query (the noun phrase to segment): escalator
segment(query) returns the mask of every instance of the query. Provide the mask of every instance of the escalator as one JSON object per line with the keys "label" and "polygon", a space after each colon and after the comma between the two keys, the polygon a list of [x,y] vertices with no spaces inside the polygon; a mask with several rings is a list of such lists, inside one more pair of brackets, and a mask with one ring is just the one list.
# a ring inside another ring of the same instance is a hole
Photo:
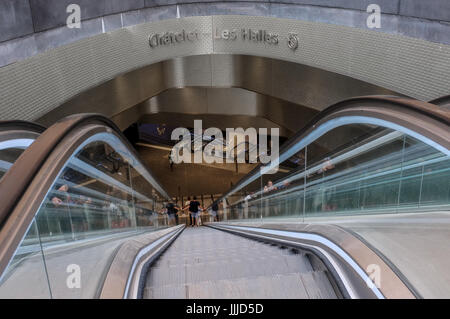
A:
{"label": "escalator", "polygon": [[[426,103],[397,97],[363,97],[341,102],[322,112],[282,146],[278,159],[279,171],[274,163],[257,167],[220,198],[219,223],[204,223],[210,227],[187,228],[183,225],[176,226],[162,211],[166,202],[173,201],[173,194],[168,194],[120,131],[110,120],[98,115],[76,115],[61,120],[44,131],[36,129],[32,140],[11,158],[0,185],[0,298],[416,298],[433,296],[432,291],[448,294],[446,273],[448,261],[438,258],[446,255],[446,247],[438,247],[442,254],[420,255],[423,260],[434,260],[436,272],[422,275],[423,268],[411,264],[410,260],[417,257],[409,242],[421,247],[420,251],[433,252],[436,244],[448,235],[447,216],[450,206],[450,138],[448,110]],[[382,274],[383,284],[379,286],[372,276],[374,264]],[[431,234],[420,232],[435,226],[429,224],[435,218],[438,225]],[[332,139],[343,132],[352,139]],[[399,244],[386,246],[382,239]],[[424,220],[428,221],[424,228],[417,228]],[[359,132],[357,137],[348,132]]]}
{"label": "escalator", "polygon": [[337,289],[337,285],[332,285],[326,269],[323,265],[319,266],[318,260],[311,254],[307,254],[288,248],[255,241],[210,228],[203,228],[197,229],[187,228],[170,247],[152,266],[148,272],[143,297],[147,299],[157,298],[204,299],[263,299],[267,298],[286,299],[313,299],[318,298],[335,299],[342,295]]}
{"label": "escalator", "polygon": [[34,123],[23,121],[0,121],[0,179],[13,164],[20,155],[46,128]]}
{"label": "escalator", "polygon": [[[100,116],[88,115],[70,117],[57,123],[45,131],[20,154],[2,179],[0,194],[4,203],[0,214],[2,250],[1,254],[2,280],[0,295],[4,297],[47,298],[95,298],[100,293],[98,288],[104,278],[105,272],[115,252],[125,241],[140,235],[166,228],[166,219],[156,216],[156,211],[160,208],[162,199],[168,196],[138,159],[135,152],[112,122]],[[75,265],[90,275],[82,279],[83,290],[68,289],[65,281],[66,271],[70,265]]]}
{"label": "escalator", "polygon": [[436,105],[442,108],[450,109],[450,95],[446,95],[431,101],[428,103]]}

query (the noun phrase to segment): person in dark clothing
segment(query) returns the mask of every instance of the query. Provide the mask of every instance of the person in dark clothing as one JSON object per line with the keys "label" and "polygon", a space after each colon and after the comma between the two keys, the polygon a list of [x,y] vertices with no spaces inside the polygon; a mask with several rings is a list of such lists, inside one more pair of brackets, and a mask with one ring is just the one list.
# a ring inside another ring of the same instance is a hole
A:
{"label": "person in dark clothing", "polygon": [[195,195],[193,198],[186,207],[183,208],[184,211],[187,207],[188,208],[191,218],[192,222],[191,223],[191,227],[198,226],[198,219],[200,211],[200,209],[203,210],[203,209],[201,206],[200,202],[197,201]]}
{"label": "person in dark clothing", "polygon": [[219,206],[216,201],[211,207],[211,214],[213,217],[213,221],[217,221],[218,223],[219,219],[218,214]]}
{"label": "person in dark clothing", "polygon": [[173,203],[172,202],[168,202],[166,206],[166,211],[168,215],[169,219],[169,222],[173,220],[175,220],[176,225],[180,224],[179,223],[178,216],[178,212],[180,208]]}

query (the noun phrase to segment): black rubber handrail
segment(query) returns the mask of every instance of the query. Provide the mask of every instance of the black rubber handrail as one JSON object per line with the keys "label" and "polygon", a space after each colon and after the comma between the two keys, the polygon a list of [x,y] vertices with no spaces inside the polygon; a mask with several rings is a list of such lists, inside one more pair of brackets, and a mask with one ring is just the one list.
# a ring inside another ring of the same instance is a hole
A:
{"label": "black rubber handrail", "polygon": [[77,129],[90,124],[100,124],[108,127],[123,138],[129,150],[139,159],[139,156],[134,148],[124,136],[120,129],[110,120],[102,115],[98,114],[79,114],[66,117],[60,120],[43,132],[19,157],[11,168],[6,173],[0,181],[0,201],[3,205],[0,205],[0,227],[2,226],[20,199],[27,188],[39,172],[41,167],[52,152],[63,139],[72,132]]}
{"label": "black rubber handrail", "polygon": [[40,133],[44,132],[46,128],[36,123],[26,121],[16,120],[13,120],[9,121],[0,121],[0,132],[9,131],[28,131],[40,134]]}
{"label": "black rubber handrail", "polygon": [[[389,120],[394,122],[399,121],[404,123],[409,128],[413,127],[419,129],[419,125],[414,125],[414,122],[419,120],[441,125],[446,126],[450,126],[450,110],[438,106],[433,104],[408,98],[393,96],[363,96],[345,100],[332,105],[319,113],[306,125],[291,137],[280,149],[280,155],[288,150],[296,144],[300,140],[320,124],[332,119],[335,115],[345,112],[352,115],[366,116]],[[263,165],[259,164],[219,199],[214,202],[218,203],[226,197],[242,188],[242,184],[260,172],[260,170]],[[428,136],[432,140],[439,140],[438,145],[442,142],[442,136]],[[445,143],[449,149],[450,141],[446,140]],[[399,113],[405,113],[404,118],[400,118]],[[404,120],[407,118],[406,114],[411,114],[408,118],[409,122]],[[384,111],[377,114],[378,109]],[[394,110],[401,111],[396,113]]]}
{"label": "black rubber handrail", "polygon": [[432,104],[437,105],[442,107],[447,106],[447,107],[450,106],[450,95],[447,95],[433,100],[428,103]]}
{"label": "black rubber handrail", "polygon": [[450,125],[450,112],[433,104],[407,98],[392,96],[364,96],[362,97],[356,97],[342,101],[330,106],[316,115],[305,127],[301,129],[290,138],[280,151],[280,153],[285,150],[290,148],[291,144],[295,144],[300,136],[329,115],[343,109],[347,109],[356,106],[363,105],[367,103],[378,103],[383,107],[390,105],[400,107],[426,117],[433,119],[446,125]]}
{"label": "black rubber handrail", "polygon": [[[21,154],[0,181],[0,232],[0,276],[2,275],[27,231],[39,206],[47,193],[58,173],[73,153],[74,147],[97,132],[107,132],[117,136],[132,155],[143,165],[137,152],[116,125],[110,119],[98,114],[77,114],[65,118],[57,122],[45,131]],[[168,198],[167,194],[156,180],[156,188],[162,191],[161,195]],[[50,157],[55,156],[55,152],[59,153],[57,161],[47,162]],[[148,168],[144,167],[149,175],[153,176]],[[46,172],[42,171],[45,166]],[[71,136],[76,138],[71,140]]]}

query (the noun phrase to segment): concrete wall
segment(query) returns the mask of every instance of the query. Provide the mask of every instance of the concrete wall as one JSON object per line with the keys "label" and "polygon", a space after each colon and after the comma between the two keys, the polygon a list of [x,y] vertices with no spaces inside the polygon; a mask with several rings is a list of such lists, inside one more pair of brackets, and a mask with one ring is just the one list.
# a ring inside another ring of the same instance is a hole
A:
{"label": "concrete wall", "polygon": [[[0,5],[0,67],[26,58],[41,52],[88,37],[120,28],[148,22],[180,17],[237,14],[244,15],[277,17],[349,26],[358,28],[367,29],[366,20],[368,16],[366,9],[371,2],[379,4],[383,12],[381,29],[375,31],[404,35],[437,43],[450,44],[450,0],[272,0],[232,1],[204,0],[1,0]],[[82,29],[70,29],[65,26],[67,16],[66,7],[71,3],[79,4],[81,8]]]}
{"label": "concrete wall", "polygon": [[32,19],[31,12],[28,0],[4,0],[0,2],[0,41],[5,41],[23,36],[30,34],[34,32]]}

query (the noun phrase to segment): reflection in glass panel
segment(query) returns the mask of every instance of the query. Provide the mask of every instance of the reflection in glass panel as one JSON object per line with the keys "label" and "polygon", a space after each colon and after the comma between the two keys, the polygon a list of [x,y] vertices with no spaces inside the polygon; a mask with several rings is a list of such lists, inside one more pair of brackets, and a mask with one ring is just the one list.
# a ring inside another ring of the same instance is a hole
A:
{"label": "reflection in glass panel", "polygon": [[17,138],[11,139],[9,134],[4,134],[0,133],[0,180],[2,177],[6,173],[16,160],[23,152],[34,140],[30,138]]}
{"label": "reflection in glass panel", "polygon": [[[36,221],[22,244],[21,249],[36,249],[35,256],[39,252],[41,262],[45,261],[48,278],[44,283],[48,293],[49,287],[53,298],[96,298],[103,283],[104,272],[108,270],[113,256],[120,245],[132,237],[167,226],[167,216],[158,213],[162,206],[163,196],[157,192],[158,187],[148,172],[126,148],[114,134],[101,133],[88,140],[67,162],[48,192],[35,217]],[[7,283],[11,285],[30,280],[35,272],[31,262],[38,259],[33,257],[28,263],[19,262],[24,266],[22,277],[12,275]],[[22,258],[19,251],[6,273],[20,273],[14,270],[17,258]],[[33,293],[35,297],[43,294]]]}
{"label": "reflection in glass panel", "polygon": [[[271,175],[263,175],[258,179],[260,186],[252,185],[256,190],[247,204],[260,213],[253,214],[263,218],[274,217],[312,217],[342,214],[360,214],[388,212],[398,212],[403,209],[446,208],[450,207],[450,158],[444,154],[416,139],[396,131],[370,125],[348,125],[328,132],[281,164],[279,173]],[[238,214],[242,208],[237,203],[229,208],[233,213],[232,218],[246,218]]]}
{"label": "reflection in glass panel", "polygon": [[39,298],[39,299],[51,297],[40,243],[36,223],[33,221],[22,243],[17,250],[14,257],[0,279],[0,298]]}
{"label": "reflection in glass panel", "polygon": [[[95,298],[98,288],[102,285],[103,272],[107,269],[110,258],[117,247],[131,236],[167,225],[158,219],[156,200],[158,196],[150,183],[121,155],[108,144],[101,142],[94,142],[85,147],[69,161],[53,188],[49,193],[37,216],[52,293],[54,298]],[[67,286],[64,279],[67,275],[66,268],[72,264],[78,265],[82,275],[80,289],[73,289]]]}

